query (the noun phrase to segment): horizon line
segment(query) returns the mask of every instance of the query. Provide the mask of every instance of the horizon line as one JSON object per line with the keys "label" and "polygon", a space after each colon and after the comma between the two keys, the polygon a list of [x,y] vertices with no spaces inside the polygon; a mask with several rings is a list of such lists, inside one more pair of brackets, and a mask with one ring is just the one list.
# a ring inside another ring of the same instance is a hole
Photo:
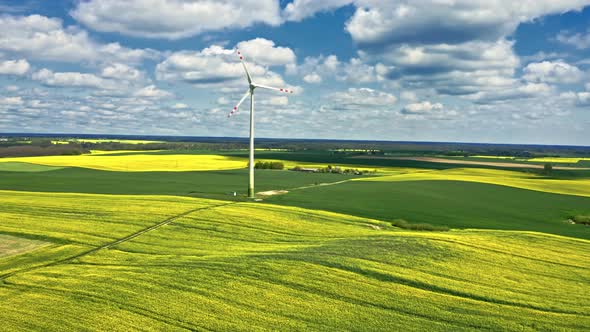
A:
{"label": "horizon line", "polygon": [[[570,147],[590,148],[590,145],[553,144],[527,143],[509,143],[487,142],[442,141],[423,141],[419,140],[415,141],[397,140],[367,139],[349,139],[327,138],[295,138],[273,137],[260,137],[256,140],[264,140],[307,141],[342,142],[361,142],[365,143],[369,142],[380,143],[404,143],[433,144],[455,144],[478,145],[524,146],[529,146]],[[108,138],[116,138],[120,137],[135,138],[143,137],[160,138],[171,138],[218,139],[247,140],[249,137],[221,136],[200,136],[178,135],[158,135],[126,134],[93,134],[71,133],[47,133],[25,132],[0,132],[0,136],[9,136],[20,137],[24,136],[47,137],[80,137],[99,138],[103,137]]]}

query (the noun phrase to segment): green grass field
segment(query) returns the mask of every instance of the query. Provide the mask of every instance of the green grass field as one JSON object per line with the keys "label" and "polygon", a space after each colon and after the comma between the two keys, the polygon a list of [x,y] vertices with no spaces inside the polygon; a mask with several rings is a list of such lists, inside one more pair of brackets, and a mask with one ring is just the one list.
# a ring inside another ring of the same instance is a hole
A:
{"label": "green grass field", "polygon": [[31,163],[21,162],[10,162],[4,161],[0,163],[0,172],[39,172],[50,171],[60,169],[64,167],[54,166],[49,166]]}
{"label": "green grass field", "polygon": [[[51,192],[67,192],[113,194],[142,194],[192,196],[225,199],[234,199],[231,195],[234,191],[240,194],[239,198],[245,195],[248,182],[248,174],[246,169],[199,172],[121,172],[105,171],[81,168],[64,168],[49,172],[6,172],[0,171],[0,189],[24,191]],[[264,170],[257,170],[256,177],[256,190],[261,191],[287,189],[303,186],[340,181],[352,178],[353,176],[333,174],[307,174],[299,172]]]}
{"label": "green grass field", "polygon": [[[94,154],[91,162],[83,156],[53,157],[54,163],[36,164],[29,158],[0,162],[0,330],[76,331],[81,330],[335,330],[408,330],[459,331],[466,330],[553,331],[590,329],[590,226],[567,222],[571,216],[590,216],[590,178],[585,171],[556,172],[549,176],[531,172],[467,168],[429,167],[428,163],[392,164],[388,161],[363,161],[369,164],[351,164],[382,169],[376,177],[263,170],[256,170],[256,191],[289,190],[287,194],[264,197],[262,202],[247,201],[244,196],[248,177],[245,169],[222,169],[230,163],[244,159],[241,152],[230,153],[221,158],[210,158],[210,151],[197,154],[161,151],[152,153]],[[275,160],[284,155],[288,164],[345,165],[340,157],[260,151],[262,159]],[[450,227],[451,231],[412,231],[393,227],[390,221],[401,218],[412,224],[425,223]],[[199,171],[152,171],[180,156]],[[124,159],[132,165],[128,171],[119,167]]]}
{"label": "green grass field", "polygon": [[454,228],[473,228],[538,231],[568,236],[590,239],[590,228],[582,225],[574,225],[564,222],[571,216],[583,214],[590,209],[590,197],[554,194],[480,183],[456,181],[440,181],[406,181],[402,182],[354,181],[332,186],[325,186],[303,190],[293,191],[286,195],[275,196],[265,200],[271,203],[338,212],[358,216],[383,220],[404,219],[412,223],[426,223]]}
{"label": "green grass field", "polygon": [[590,299],[585,291],[590,285],[590,242],[536,233],[501,231],[410,232],[396,229],[383,222],[337,214],[261,204],[227,202],[163,196],[122,196],[1,192],[2,199],[0,232],[53,244],[21,255],[1,259],[0,313],[3,329],[70,330],[92,329],[111,330],[145,329],[150,330],[418,330],[428,326],[428,330],[546,330],[583,329],[590,325]]}

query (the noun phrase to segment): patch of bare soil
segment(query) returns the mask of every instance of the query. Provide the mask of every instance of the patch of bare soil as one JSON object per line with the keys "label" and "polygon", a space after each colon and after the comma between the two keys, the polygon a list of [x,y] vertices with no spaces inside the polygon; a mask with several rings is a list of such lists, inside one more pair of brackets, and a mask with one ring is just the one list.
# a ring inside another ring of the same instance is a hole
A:
{"label": "patch of bare soil", "polygon": [[364,224],[367,226],[375,230],[381,230],[382,228],[382,227],[377,225],[371,224]]}
{"label": "patch of bare soil", "polygon": [[286,194],[289,192],[286,190],[272,190],[270,191],[258,192],[257,195],[264,196],[270,196]]}
{"label": "patch of bare soil", "polygon": [[45,246],[51,243],[41,241],[22,238],[6,235],[0,235],[0,257],[5,257],[19,254],[34,250],[40,247]]}

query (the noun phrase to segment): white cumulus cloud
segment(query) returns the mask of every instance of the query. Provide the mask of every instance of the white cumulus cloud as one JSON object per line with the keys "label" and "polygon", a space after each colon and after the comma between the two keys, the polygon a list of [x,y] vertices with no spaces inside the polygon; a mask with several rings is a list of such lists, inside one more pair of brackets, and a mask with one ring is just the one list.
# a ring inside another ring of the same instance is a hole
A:
{"label": "white cumulus cloud", "polygon": [[[374,0],[326,1],[295,0],[285,8],[283,15],[288,19],[299,21],[320,12],[333,10],[338,7],[351,4],[356,7],[354,14],[347,22],[345,29],[360,48],[358,62],[340,66],[350,68],[347,81],[352,82],[351,77],[361,82],[388,80],[411,89],[434,89],[438,94],[455,95],[467,95],[485,91],[503,90],[518,87],[518,79],[515,74],[520,66],[520,61],[513,49],[514,42],[506,38],[514,32],[519,24],[547,15],[579,10],[590,4],[590,0],[528,0],[517,2],[507,0],[487,1],[457,0],[449,1],[443,0],[387,1]],[[321,70],[321,63],[308,70],[300,69],[304,76],[314,72],[324,77],[329,77]],[[303,61],[302,68],[312,61]]]}
{"label": "white cumulus cloud", "polygon": [[408,118],[419,119],[444,120],[451,120],[456,118],[460,115],[456,110],[450,109],[445,108],[442,103],[432,103],[429,101],[423,101],[421,102],[411,103],[404,106],[400,113],[404,115]]}
{"label": "white cumulus cloud", "polygon": [[353,2],[352,0],[324,0],[320,1],[316,0],[294,0],[293,2],[288,4],[283,11],[283,15],[286,20],[291,21],[300,21],[308,17],[314,16],[316,13],[330,11],[349,4]]}
{"label": "white cumulus cloud", "polygon": [[78,21],[92,29],[105,32],[115,32],[136,37],[178,39],[193,36],[208,31],[213,31],[231,28],[243,28],[251,26],[257,23],[263,23],[271,25],[278,25],[281,21],[279,3],[275,0],[124,0],[90,0],[88,1],[79,1],[76,7],[71,11],[71,15]]}
{"label": "white cumulus cloud", "polygon": [[246,60],[254,59],[258,64],[271,66],[292,64],[296,62],[296,57],[294,52],[290,48],[286,47],[276,46],[274,42],[270,40],[262,38],[257,38],[250,40],[241,42],[237,44],[237,49],[242,53]]}
{"label": "white cumulus cloud", "polygon": [[578,49],[586,49],[590,48],[590,29],[585,33],[573,33],[566,31],[562,31],[557,35],[556,40],[561,43],[568,45],[573,46]]}
{"label": "white cumulus cloud", "polygon": [[183,103],[177,103],[173,105],[172,108],[177,110],[181,109],[185,109],[188,108],[188,105]]}
{"label": "white cumulus cloud", "polygon": [[384,80],[384,76],[388,73],[388,69],[382,64],[371,65],[358,58],[352,58],[347,62],[340,61],[336,55],[323,56],[322,55],[315,57],[306,57],[302,64],[296,66],[288,67],[287,73],[302,75],[302,79],[308,83],[320,83],[325,77],[334,78],[339,81],[344,81],[349,83],[360,84],[382,81]]}
{"label": "white cumulus cloud", "polygon": [[[200,51],[181,51],[172,53],[163,61],[156,66],[156,76],[157,80],[174,81],[179,81],[199,86],[219,88],[223,90],[247,89],[246,75],[238,57],[233,49],[227,49],[215,44]],[[279,74],[270,70],[268,66],[270,58],[262,58],[262,63],[255,57],[245,59],[250,74],[256,83],[281,88],[287,88],[298,93],[302,89],[292,86],[288,86]],[[284,50],[278,50],[279,54]]]}
{"label": "white cumulus cloud", "polygon": [[24,102],[21,96],[15,96],[13,97],[8,97],[0,98],[0,105],[13,106],[15,106],[22,105]]}
{"label": "white cumulus cloud", "polygon": [[346,28],[356,42],[362,44],[401,44],[405,43],[438,44],[442,43],[455,44],[476,40],[496,40],[509,34],[515,30],[519,23],[530,21],[534,18],[550,14],[556,14],[581,9],[590,2],[586,0],[528,0],[517,2],[508,0],[486,1],[460,0],[446,1],[431,0],[395,1],[359,0],[355,2],[358,8],[353,16],[347,24]]}
{"label": "white cumulus cloud", "polygon": [[144,73],[137,69],[128,65],[120,63],[116,63],[105,66],[102,70],[101,76],[107,78],[119,80],[132,81],[138,81],[144,79]]}
{"label": "white cumulus cloud", "polygon": [[158,88],[154,85],[150,85],[140,89],[134,93],[135,98],[136,97],[140,97],[157,99],[168,98],[173,96],[173,94],[167,91]]}
{"label": "white cumulus cloud", "polygon": [[10,75],[23,76],[28,72],[31,67],[29,63],[26,59],[22,59],[18,60],[14,60],[0,61],[0,74]]}
{"label": "white cumulus cloud", "polygon": [[334,103],[335,107],[341,107],[349,109],[372,107],[392,107],[397,101],[397,97],[389,93],[368,88],[349,88],[348,90],[340,92],[336,92],[329,95],[329,99]]}
{"label": "white cumulus cloud", "polygon": [[434,111],[438,111],[443,110],[443,105],[440,103],[432,103],[429,101],[423,101],[425,102],[421,102],[408,104],[402,109],[402,113],[405,114],[425,114],[430,113]]}
{"label": "white cumulus cloud", "polygon": [[480,104],[513,102],[514,100],[536,98],[549,96],[553,91],[553,87],[545,83],[538,83],[528,82],[525,84],[517,85],[507,88],[488,91],[481,91],[465,97],[465,99],[474,101],[476,103]]}
{"label": "white cumulus cloud", "polygon": [[273,96],[271,97],[266,97],[263,99],[259,101],[261,105],[276,106],[285,106],[289,104],[289,100],[288,97],[284,96]]}
{"label": "white cumulus cloud", "polygon": [[158,53],[152,50],[130,49],[122,46],[118,43],[103,44],[92,40],[85,31],[73,26],[69,27],[64,27],[60,19],[47,17],[39,15],[21,16],[6,16],[0,16],[0,50],[5,52],[23,55],[30,59],[34,59],[67,62],[102,62],[106,61],[139,62],[146,58],[154,58]]}
{"label": "white cumulus cloud", "polygon": [[322,77],[316,73],[315,72],[311,72],[313,73],[308,74],[303,77],[303,80],[307,83],[313,84],[322,82]]}
{"label": "white cumulus cloud", "polygon": [[94,88],[95,89],[108,89],[113,88],[111,83],[93,74],[76,72],[54,72],[48,69],[42,69],[32,74],[32,79],[38,81],[47,86],[60,87]]}
{"label": "white cumulus cloud", "polygon": [[541,62],[528,64],[523,70],[523,78],[529,81],[536,82],[559,83],[563,83],[567,84],[576,83],[582,80],[584,75],[582,71],[575,66],[566,63],[562,61],[545,61]]}

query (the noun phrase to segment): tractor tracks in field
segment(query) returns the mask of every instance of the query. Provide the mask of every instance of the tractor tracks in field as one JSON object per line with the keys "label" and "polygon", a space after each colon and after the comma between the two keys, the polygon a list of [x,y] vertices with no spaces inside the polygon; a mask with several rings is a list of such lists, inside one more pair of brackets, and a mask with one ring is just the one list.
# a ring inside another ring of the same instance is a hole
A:
{"label": "tractor tracks in field", "polygon": [[105,244],[62,259],[39,265],[37,265],[22,269],[13,271],[2,275],[0,275],[0,282],[14,275],[39,269],[68,263],[74,260],[94,253],[104,249],[107,249],[120,244],[131,240],[145,233],[155,230],[172,222],[178,219],[189,215],[193,213],[236,204],[240,202],[230,202],[226,203],[202,207],[192,209],[176,215],[174,215],[164,220],[126,236]]}
{"label": "tractor tracks in field", "polygon": [[279,189],[260,192],[256,193],[259,197],[260,196],[267,198],[272,196],[288,194],[291,191],[302,190],[327,186],[329,186],[346,183],[351,181],[355,179],[348,179],[335,182],[330,182],[320,183],[309,185],[291,188],[283,189]]}
{"label": "tractor tracks in field", "polygon": [[320,183],[312,185],[303,186],[290,189],[288,189],[292,191],[295,190],[301,190],[326,186],[330,186],[344,183],[352,181],[354,179],[345,179],[347,180],[343,180],[335,182]]}

